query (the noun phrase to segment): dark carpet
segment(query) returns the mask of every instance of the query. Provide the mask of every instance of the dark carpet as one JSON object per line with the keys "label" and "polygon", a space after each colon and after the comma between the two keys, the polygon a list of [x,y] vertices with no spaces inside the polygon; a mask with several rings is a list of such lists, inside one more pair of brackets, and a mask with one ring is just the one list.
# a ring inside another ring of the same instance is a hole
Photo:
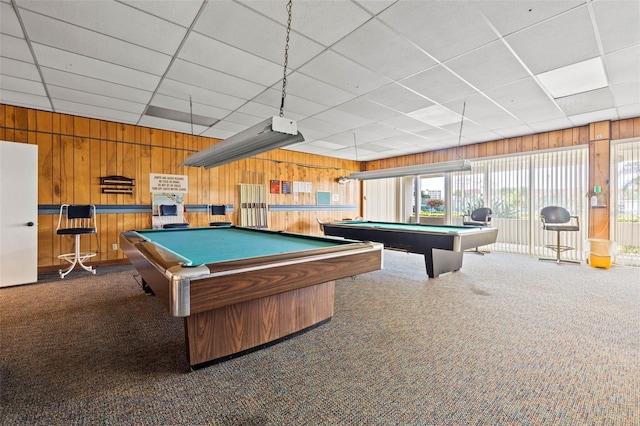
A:
{"label": "dark carpet", "polygon": [[98,268],[97,276],[75,271],[62,281],[54,274],[41,275],[37,284],[0,289],[0,425],[145,425],[149,424],[246,425],[640,425],[640,268],[614,267],[610,270],[542,262],[530,257],[497,253],[465,256],[462,271],[427,280],[422,256],[385,251],[385,269],[337,282],[335,314],[332,321],[306,333],[260,351],[190,372],[185,353],[182,319],[172,318],[155,297],[145,295],[133,277],[135,270],[129,265]]}

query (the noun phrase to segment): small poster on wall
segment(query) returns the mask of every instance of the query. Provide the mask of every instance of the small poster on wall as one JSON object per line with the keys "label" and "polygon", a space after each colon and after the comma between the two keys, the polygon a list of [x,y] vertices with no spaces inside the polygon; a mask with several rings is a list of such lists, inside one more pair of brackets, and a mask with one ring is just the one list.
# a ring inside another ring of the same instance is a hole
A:
{"label": "small poster on wall", "polygon": [[273,194],[279,194],[280,192],[280,181],[278,180],[270,180],[270,192]]}
{"label": "small poster on wall", "polygon": [[282,194],[291,194],[292,188],[292,182],[283,180],[282,182],[281,191],[282,189]]}

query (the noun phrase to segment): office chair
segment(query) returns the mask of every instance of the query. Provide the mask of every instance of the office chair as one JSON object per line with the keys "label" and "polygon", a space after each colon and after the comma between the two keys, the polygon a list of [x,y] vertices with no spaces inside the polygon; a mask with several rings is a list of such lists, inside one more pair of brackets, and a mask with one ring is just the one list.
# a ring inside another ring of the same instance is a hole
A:
{"label": "office chair", "polygon": [[[472,211],[471,215],[463,215],[463,225],[468,226],[476,226],[489,227],[491,222],[492,214],[492,208],[483,207],[482,208],[478,208]],[[476,254],[483,255],[489,251],[480,251],[478,247],[476,247],[475,250],[470,252]]]}
{"label": "office chair", "polygon": [[471,215],[463,215],[463,225],[478,226],[482,226],[486,227],[490,226],[492,215],[492,208],[482,207],[483,208],[478,208],[472,211]]}
{"label": "office chair", "polygon": [[[86,259],[96,256],[98,253],[88,252],[82,253],[80,249],[80,239],[81,235],[90,234],[96,234],[97,230],[97,226],[94,205],[76,205],[62,204],[60,209],[58,225],[56,231],[57,235],[70,235],[74,236],[74,252],[59,255],[58,258],[66,261],[71,264],[66,270],[60,269],[59,273],[61,280],[67,275],[78,265],[87,271],[96,274],[95,268],[84,264]],[[65,220],[63,225],[63,217]]]}
{"label": "office chair", "polygon": [[160,204],[159,207],[159,215],[162,225],[163,229],[189,228],[189,223],[181,221],[182,219],[179,217],[178,206],[174,204],[164,205]]}
{"label": "office chair", "polygon": [[550,261],[554,261],[558,263],[564,262],[580,264],[580,261],[565,260],[561,258],[561,253],[574,248],[561,244],[561,232],[575,232],[580,230],[578,216],[572,216],[567,209],[557,206],[547,206],[542,209],[540,213],[540,219],[544,230],[556,232],[557,237],[556,244],[544,246],[556,252],[556,258],[540,258],[540,260]]}
{"label": "office chair", "polygon": [[[210,205],[210,214],[213,216],[224,216],[226,220],[227,218],[228,209],[227,206],[223,204],[224,205]],[[232,226],[232,221],[214,221],[209,224],[212,227],[228,227]]]}

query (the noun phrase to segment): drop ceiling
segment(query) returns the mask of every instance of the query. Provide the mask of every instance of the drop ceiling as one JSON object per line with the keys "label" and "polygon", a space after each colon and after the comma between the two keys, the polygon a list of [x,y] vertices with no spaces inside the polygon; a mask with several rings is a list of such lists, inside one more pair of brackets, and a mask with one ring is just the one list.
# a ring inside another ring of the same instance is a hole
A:
{"label": "drop ceiling", "polygon": [[[603,120],[640,117],[640,0],[473,1],[293,0],[284,116],[295,120],[306,140],[287,149],[333,157],[366,161],[566,128]],[[0,103],[224,139],[280,112],[287,17],[286,1],[174,0],[113,1],[109,0],[0,0]]]}

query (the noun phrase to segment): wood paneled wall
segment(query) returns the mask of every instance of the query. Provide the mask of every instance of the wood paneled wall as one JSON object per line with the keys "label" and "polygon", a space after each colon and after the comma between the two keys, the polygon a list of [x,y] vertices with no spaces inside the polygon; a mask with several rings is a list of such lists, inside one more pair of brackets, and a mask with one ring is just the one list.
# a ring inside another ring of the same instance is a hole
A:
{"label": "wood paneled wall", "polygon": [[[238,183],[258,183],[267,185],[271,179],[311,182],[314,186],[311,194],[269,194],[269,205],[316,205],[315,190],[328,191],[339,196],[339,201],[331,204],[356,205],[357,209],[346,211],[324,211],[304,210],[270,211],[268,228],[302,233],[321,234],[316,219],[325,221],[361,215],[361,186],[359,182],[337,183],[338,178],[359,170],[371,170],[453,160],[459,158],[470,159],[585,144],[590,144],[590,126],[586,126],[494,141],[364,163],[284,150],[277,150],[209,170],[178,166],[185,157],[212,144],[218,140],[185,134],[0,104],[0,140],[39,145],[39,204],[86,203],[102,205],[151,205],[151,195],[148,189],[150,173],[184,174],[189,176],[189,191],[185,198],[186,205],[233,204],[237,211],[229,218],[237,224]],[[113,263],[127,261],[121,251],[112,249],[112,244],[118,244],[119,233],[124,230],[151,228],[151,217],[149,213],[98,214],[98,236],[82,239],[83,248],[98,252],[97,263]],[[43,215],[38,217],[39,249],[39,266],[41,270],[56,270],[60,264],[57,255],[71,251],[71,240],[56,235],[57,215]],[[596,123],[590,125],[608,128],[611,140],[640,137],[640,118]],[[102,194],[99,177],[109,175],[122,175],[136,179],[134,194]],[[207,226],[210,219],[208,212],[186,212],[186,219],[194,226]],[[603,155],[590,158],[592,170],[600,170],[597,180],[601,180]],[[608,216],[596,219],[608,221]]]}
{"label": "wood paneled wall", "polygon": [[[313,193],[285,194],[269,194],[269,205],[316,205],[316,190],[328,191],[339,196],[339,200],[331,204],[360,206],[360,188],[359,182],[337,183],[338,178],[359,170],[359,162],[283,150],[277,150],[209,170],[178,166],[184,158],[219,141],[214,139],[167,131],[5,105],[0,105],[0,140],[38,145],[39,157],[38,201],[40,205],[54,205],[68,203],[124,206],[129,205],[151,205],[151,195],[149,191],[149,173],[188,174],[189,190],[185,197],[185,205],[232,204],[236,207],[229,219],[237,223],[239,183],[256,183],[268,185],[271,179],[312,182]],[[97,263],[114,263],[126,260],[122,251],[112,249],[112,244],[118,244],[119,233],[124,230],[151,228],[151,213],[111,213],[97,215],[98,227],[97,236],[82,237],[82,250],[98,252],[98,256],[94,258]],[[269,212],[269,228],[301,233],[320,234],[317,218],[325,221],[358,216],[361,212],[357,208],[353,210],[331,211],[297,210]],[[39,269],[44,270],[56,270],[60,264],[57,255],[72,251],[72,239],[56,235],[58,215],[40,214],[38,218]],[[134,194],[101,194],[100,176],[121,175],[135,179]],[[212,218],[207,212],[187,212],[185,216],[192,226],[207,226]]]}

